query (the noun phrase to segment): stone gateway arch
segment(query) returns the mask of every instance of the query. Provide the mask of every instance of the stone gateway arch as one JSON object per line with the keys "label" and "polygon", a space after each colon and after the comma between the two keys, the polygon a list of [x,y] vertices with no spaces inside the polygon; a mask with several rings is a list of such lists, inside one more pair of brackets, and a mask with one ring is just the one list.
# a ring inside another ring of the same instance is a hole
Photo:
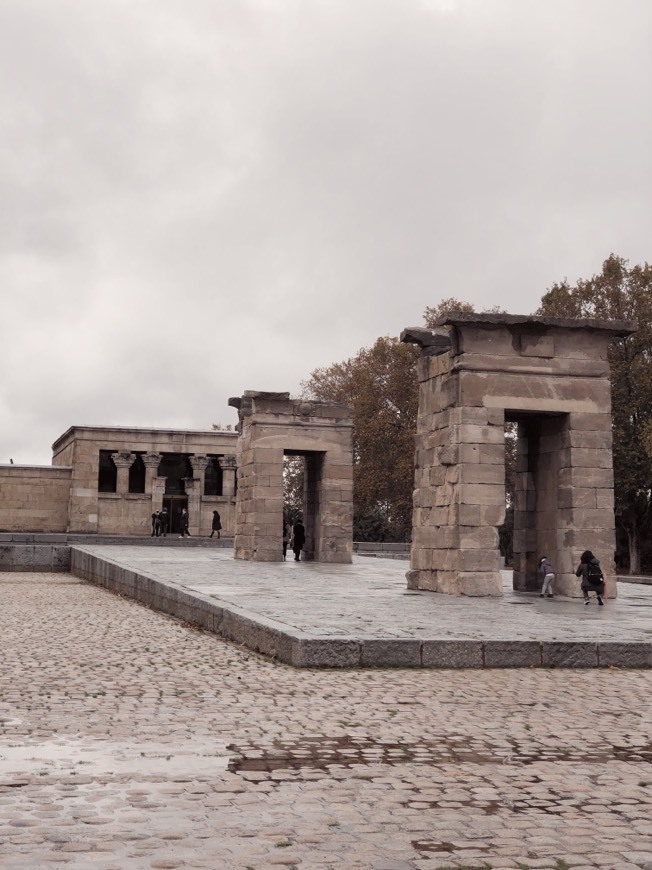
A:
{"label": "stone gateway arch", "polygon": [[526,591],[538,588],[536,569],[541,554],[550,557],[557,572],[556,592],[574,597],[581,593],[574,572],[583,549],[593,549],[610,576],[609,596],[616,596],[613,560],[615,542],[612,455],[611,397],[607,351],[611,340],[636,332],[636,322],[466,313],[457,312],[441,318],[435,329],[407,328],[400,338],[421,348],[418,365],[419,397],[416,439],[412,545],[408,587],[456,595],[502,596],[499,528],[505,519],[505,423],[517,423],[516,491],[514,505],[514,589]]}

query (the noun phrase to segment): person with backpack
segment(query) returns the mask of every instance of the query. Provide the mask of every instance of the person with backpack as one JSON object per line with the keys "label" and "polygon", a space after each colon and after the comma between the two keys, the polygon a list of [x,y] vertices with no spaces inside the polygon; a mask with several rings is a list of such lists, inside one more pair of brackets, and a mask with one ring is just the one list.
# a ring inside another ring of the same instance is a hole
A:
{"label": "person with backpack", "polygon": [[585,605],[590,604],[589,593],[591,591],[595,592],[599,606],[604,606],[605,580],[599,561],[590,550],[586,550],[582,554],[579,565],[576,571],[576,576],[582,578],[581,583],[581,588],[583,595]]}

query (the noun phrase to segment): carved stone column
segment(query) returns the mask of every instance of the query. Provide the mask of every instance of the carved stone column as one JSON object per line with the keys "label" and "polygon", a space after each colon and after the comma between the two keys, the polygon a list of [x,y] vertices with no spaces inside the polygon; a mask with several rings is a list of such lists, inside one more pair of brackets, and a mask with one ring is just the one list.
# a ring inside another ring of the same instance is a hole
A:
{"label": "carved stone column", "polygon": [[219,459],[219,464],[222,471],[222,496],[233,500],[235,494],[235,479],[237,468],[236,457],[233,455],[226,455]]}
{"label": "carved stone column", "polygon": [[184,478],[185,491],[188,498],[188,510],[190,519],[189,526],[189,531],[192,537],[199,534],[200,526],[201,497],[200,480],[193,478]]}
{"label": "carved stone column", "polygon": [[193,479],[199,481],[199,492],[200,496],[204,492],[205,476],[206,468],[209,462],[207,455],[192,455],[189,457],[193,472]]}
{"label": "carved stone column", "polygon": [[151,490],[152,498],[152,512],[162,509],[163,503],[163,497],[165,492],[167,477],[163,476],[156,476],[152,478],[152,486]]}
{"label": "carved stone column", "polygon": [[114,463],[117,469],[117,475],[116,492],[119,494],[126,494],[129,490],[129,470],[136,458],[136,454],[128,451],[120,451],[115,453],[111,454]]}
{"label": "carved stone column", "polygon": [[162,457],[161,453],[151,452],[143,455],[143,461],[146,469],[145,486],[145,494],[153,494],[153,482],[157,475],[158,469]]}

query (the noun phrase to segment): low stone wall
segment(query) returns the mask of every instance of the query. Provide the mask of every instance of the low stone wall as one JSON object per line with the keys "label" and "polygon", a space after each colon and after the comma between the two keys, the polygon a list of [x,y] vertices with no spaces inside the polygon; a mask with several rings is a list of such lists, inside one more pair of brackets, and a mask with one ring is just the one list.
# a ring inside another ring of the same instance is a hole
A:
{"label": "low stone wall", "polygon": [[0,470],[0,531],[17,532],[28,530],[36,532],[66,532],[68,525],[68,510],[72,471],[71,467],[29,466],[1,465]]}
{"label": "low stone wall", "polygon": [[186,549],[192,547],[225,548],[233,547],[233,538],[214,539],[188,538],[181,541],[171,536],[166,538],[111,536],[60,534],[18,533],[0,533],[0,572],[68,572],[71,568],[70,548],[76,544],[98,544],[133,545],[159,547],[182,547]]}
{"label": "low stone wall", "polygon": [[70,572],[70,547],[65,543],[0,543],[0,572]]}
{"label": "low stone wall", "polygon": [[404,543],[364,542],[353,542],[353,552],[357,555],[362,556],[408,560],[410,557],[410,543]]}

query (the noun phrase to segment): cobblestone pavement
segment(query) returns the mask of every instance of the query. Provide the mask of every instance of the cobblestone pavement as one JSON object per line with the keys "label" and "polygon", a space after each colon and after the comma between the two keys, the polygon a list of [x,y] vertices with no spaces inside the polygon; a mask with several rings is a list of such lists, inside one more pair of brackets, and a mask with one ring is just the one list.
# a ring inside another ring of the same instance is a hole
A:
{"label": "cobblestone pavement", "polygon": [[615,669],[447,671],[386,670],[300,671],[271,662],[67,575],[0,574],[2,659],[0,674],[0,866],[5,870],[63,867],[79,870],[139,870],[143,868],[350,868],[354,870],[432,870],[443,867],[630,868],[652,866],[652,671]]}

